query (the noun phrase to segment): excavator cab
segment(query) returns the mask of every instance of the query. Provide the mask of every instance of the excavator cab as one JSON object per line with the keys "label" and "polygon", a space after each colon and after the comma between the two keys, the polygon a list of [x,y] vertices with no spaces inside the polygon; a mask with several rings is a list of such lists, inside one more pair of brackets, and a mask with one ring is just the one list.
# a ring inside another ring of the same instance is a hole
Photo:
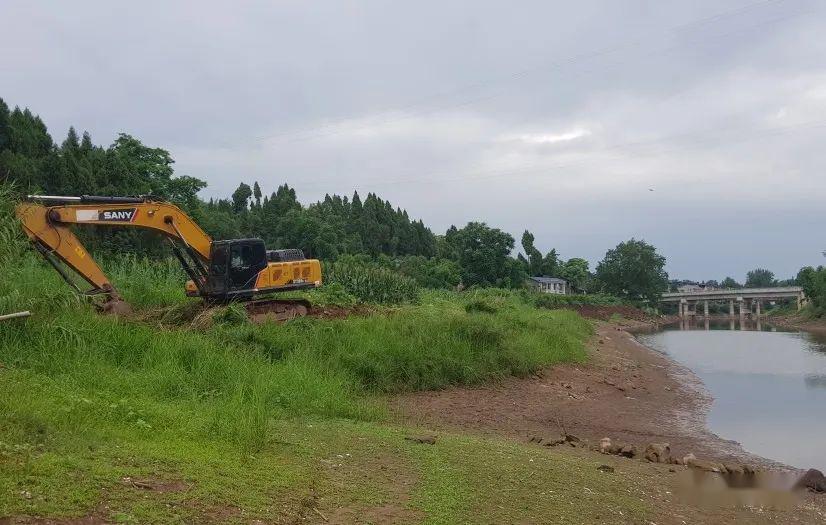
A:
{"label": "excavator cab", "polygon": [[[251,299],[257,296],[275,292],[297,290],[321,286],[321,270],[319,261],[314,259],[306,259],[302,251],[297,249],[279,250],[266,250],[262,239],[251,238],[216,241],[212,241],[210,248],[210,258],[200,278],[195,272],[189,271],[191,279],[186,283],[186,294],[192,296],[202,296],[207,299],[220,302]],[[200,279],[197,283],[194,278]]]}
{"label": "excavator cab", "polygon": [[212,242],[210,261],[206,283],[206,289],[209,296],[216,299],[223,298],[231,298],[250,295],[255,286],[259,273],[268,267],[267,255],[264,243],[261,239],[234,239],[236,240],[216,241]]}

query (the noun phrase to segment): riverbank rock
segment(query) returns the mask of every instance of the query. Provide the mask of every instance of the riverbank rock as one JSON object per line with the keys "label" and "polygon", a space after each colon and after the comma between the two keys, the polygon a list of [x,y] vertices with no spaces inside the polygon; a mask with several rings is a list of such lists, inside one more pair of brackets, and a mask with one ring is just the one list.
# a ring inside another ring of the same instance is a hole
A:
{"label": "riverbank rock", "polygon": [[592,449],[601,453],[611,455],[615,455],[628,458],[634,458],[637,454],[637,449],[633,444],[613,443],[611,439],[607,437],[601,439],[598,446]]}
{"label": "riverbank rock", "polygon": [[557,437],[546,438],[539,436],[534,436],[530,437],[529,442],[539,444],[546,447],[551,447],[566,444],[572,447],[585,447],[589,446],[588,443],[571,434],[562,434]]}
{"label": "riverbank rock", "polygon": [[609,449],[610,454],[629,458],[633,458],[636,454],[636,448],[634,445],[619,443],[617,443],[612,445]]}
{"label": "riverbank rock", "polygon": [[796,483],[794,487],[796,489],[807,489],[813,492],[822,493],[826,492],[826,478],[822,472],[816,469],[809,469]]}
{"label": "riverbank rock", "polygon": [[694,458],[685,463],[686,465],[692,468],[708,472],[721,473],[727,472],[725,468],[722,464],[706,460]]}
{"label": "riverbank rock", "polygon": [[646,448],[644,452],[644,459],[650,462],[657,463],[669,463],[671,458],[671,451],[669,443],[650,443]]}
{"label": "riverbank rock", "polygon": [[620,450],[619,455],[624,457],[631,458],[635,457],[637,454],[637,448],[633,445],[623,445]]}

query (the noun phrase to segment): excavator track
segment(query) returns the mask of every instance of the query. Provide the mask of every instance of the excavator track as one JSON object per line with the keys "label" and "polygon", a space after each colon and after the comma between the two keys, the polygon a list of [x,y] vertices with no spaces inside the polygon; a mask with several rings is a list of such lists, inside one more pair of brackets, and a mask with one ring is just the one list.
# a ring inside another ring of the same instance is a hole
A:
{"label": "excavator track", "polygon": [[271,320],[281,322],[305,316],[311,311],[312,306],[309,301],[302,299],[265,299],[252,301],[245,303],[245,307],[250,318],[258,321]]}

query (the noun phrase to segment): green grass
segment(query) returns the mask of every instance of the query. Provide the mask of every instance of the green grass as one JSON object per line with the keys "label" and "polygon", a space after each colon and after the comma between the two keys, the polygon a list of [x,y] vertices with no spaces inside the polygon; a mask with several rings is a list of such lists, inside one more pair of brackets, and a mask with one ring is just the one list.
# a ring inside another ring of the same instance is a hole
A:
{"label": "green grass", "polygon": [[[382,424],[334,420],[305,419],[272,422],[273,431],[283,439],[252,455],[223,443],[194,441],[183,437],[150,434],[139,440],[121,434],[93,443],[70,441],[26,451],[0,452],[0,516],[17,515],[79,517],[98,514],[126,523],[185,523],[209,521],[248,523],[257,519],[265,520],[321,522],[312,507],[329,519],[378,523],[391,514],[401,523],[640,523],[653,509],[630,494],[628,482],[647,484],[641,467],[628,464],[626,477],[604,475],[596,469],[600,461],[496,439],[470,437],[449,433],[441,435],[435,447],[404,441],[405,430]],[[170,489],[162,491],[149,490],[131,485],[128,479]]]}
{"label": "green grass", "polygon": [[[0,282],[0,311],[32,310],[31,319],[0,323],[0,516],[98,517],[128,523],[250,522],[254,519],[319,522],[323,513],[339,521],[383,521],[383,511],[410,523],[533,522],[538,515],[565,516],[571,522],[591,523],[598,506],[580,494],[580,481],[602,494],[601,508],[616,506],[635,518],[648,512],[643,503],[626,499],[618,488],[607,485],[588,461],[511,442],[447,434],[433,448],[404,441],[408,431],[387,418],[386,394],[477,383],[512,375],[525,375],[550,364],[582,361],[591,326],[572,312],[540,310],[510,291],[421,292],[417,304],[377,308],[374,315],[337,320],[302,319],[291,323],[253,325],[231,308],[220,310],[214,322],[201,325],[187,322],[199,306],[180,292],[183,278],[168,265],[138,260],[117,261],[106,266],[126,298],[145,316],[130,320],[102,316],[73,294],[55,273],[30,256],[0,252],[7,278]],[[327,296],[330,303],[353,300],[335,287]],[[147,490],[127,480],[143,480],[169,490]],[[149,310],[163,311],[164,321],[147,314]],[[551,486],[565,498],[546,497]]]}

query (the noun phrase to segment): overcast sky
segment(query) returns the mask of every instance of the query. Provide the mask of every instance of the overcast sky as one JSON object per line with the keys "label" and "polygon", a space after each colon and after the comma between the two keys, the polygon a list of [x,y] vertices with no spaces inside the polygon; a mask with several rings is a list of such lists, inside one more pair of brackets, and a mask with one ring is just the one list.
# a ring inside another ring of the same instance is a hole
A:
{"label": "overcast sky", "polygon": [[323,198],[324,193],[376,192],[442,233],[449,226],[479,219],[519,237],[525,228],[533,232],[542,251],[555,247],[564,258],[585,257],[594,264],[616,243],[633,237],[645,239],[667,257],[671,278],[742,280],[747,269],[766,266],[781,277],[793,276],[801,265],[826,263],[821,253],[826,247],[826,2],[815,0],[639,0],[495,2],[480,1],[182,2],[40,2],[1,0],[0,5],[0,95],[11,105],[29,106],[44,119],[56,140],[61,141],[70,125],[91,132],[94,141],[108,146],[121,131],[172,151],[178,172],[207,180],[203,197],[228,196],[240,182],[258,181],[267,194],[285,182],[295,187],[304,204]]}

